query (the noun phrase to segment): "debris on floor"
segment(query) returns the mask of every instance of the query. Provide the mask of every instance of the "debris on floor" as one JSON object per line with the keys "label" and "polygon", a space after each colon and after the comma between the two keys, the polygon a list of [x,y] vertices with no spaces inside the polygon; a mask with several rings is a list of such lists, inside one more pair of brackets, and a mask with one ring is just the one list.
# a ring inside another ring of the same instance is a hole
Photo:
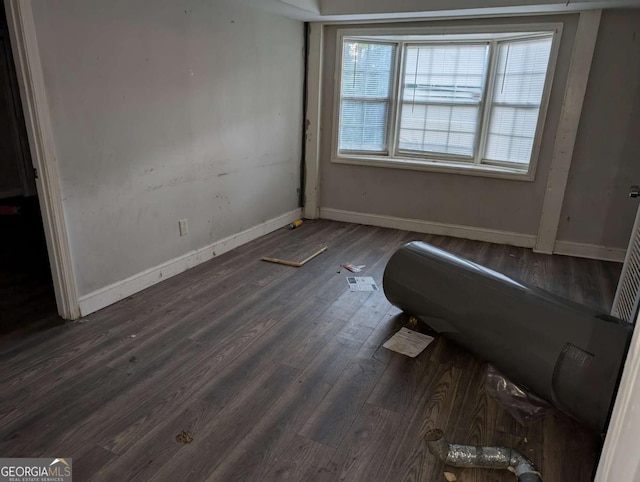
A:
{"label": "debris on floor", "polygon": [[341,265],[341,267],[346,269],[351,272],[357,273],[363,271],[361,270],[367,266],[365,265],[354,265],[350,263],[346,263],[346,264]]}
{"label": "debris on floor", "polygon": [[554,411],[553,407],[544,400],[527,390],[512,382],[502,374],[492,365],[488,363],[485,375],[485,389],[488,394],[502,405],[505,411],[511,415],[520,425],[527,425],[537,421],[543,418]]}
{"label": "debris on floor", "polygon": [[521,453],[508,447],[486,446],[478,446],[451,444],[444,438],[444,433],[439,429],[428,430],[425,435],[425,439],[429,452],[442,462],[449,466],[455,467],[470,468],[474,467],[488,469],[506,469],[517,474],[519,482],[542,482],[541,474],[529,459]]}
{"label": "debris on floor", "polygon": [[378,287],[372,277],[346,277],[347,281],[349,285],[351,291],[378,291]]}
{"label": "debris on floor", "polygon": [[287,226],[290,229],[294,229],[301,226],[303,224],[303,220],[299,219],[294,221]]}
{"label": "debris on floor", "polygon": [[383,347],[396,352],[413,358],[420,354],[435,338],[407,328],[403,327],[394,335],[382,345]]}
{"label": "debris on floor", "polygon": [[260,259],[263,261],[289,266],[295,267],[297,268],[302,266],[328,249],[328,246],[325,246],[303,260],[299,262],[280,259],[279,258],[263,257]]}
{"label": "debris on floor", "polygon": [[457,477],[454,473],[450,472],[443,472],[444,476],[447,481],[448,482],[455,482],[457,481]]}
{"label": "debris on floor", "polygon": [[193,437],[191,433],[188,431],[182,431],[181,433],[176,436],[176,442],[181,443],[189,444],[193,441]]}

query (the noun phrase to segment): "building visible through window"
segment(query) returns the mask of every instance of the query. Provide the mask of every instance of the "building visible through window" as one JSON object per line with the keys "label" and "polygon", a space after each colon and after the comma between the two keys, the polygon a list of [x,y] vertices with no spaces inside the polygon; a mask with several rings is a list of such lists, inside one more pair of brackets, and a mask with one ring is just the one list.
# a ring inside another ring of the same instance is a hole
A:
{"label": "building visible through window", "polygon": [[439,35],[341,36],[342,48],[336,156],[420,163],[446,162],[452,165],[501,168],[518,172],[527,172],[534,156],[547,94],[554,32],[499,32],[493,33]]}

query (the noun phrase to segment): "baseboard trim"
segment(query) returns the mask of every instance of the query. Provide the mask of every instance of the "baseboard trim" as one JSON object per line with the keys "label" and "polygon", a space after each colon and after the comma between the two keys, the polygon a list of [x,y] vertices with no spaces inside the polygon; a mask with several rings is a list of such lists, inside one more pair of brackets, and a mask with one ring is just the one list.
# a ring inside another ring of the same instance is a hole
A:
{"label": "baseboard trim", "polygon": [[330,208],[320,208],[320,217],[324,219],[383,227],[431,234],[442,235],[521,247],[531,248],[535,246],[536,240],[536,235],[459,225],[382,215],[356,212]]}
{"label": "baseboard trim", "polygon": [[621,248],[610,248],[605,246],[565,241],[556,241],[554,247],[553,253],[555,254],[609,261],[619,262],[623,262],[626,254],[626,250]]}
{"label": "baseboard trim", "polygon": [[112,284],[80,297],[79,301],[81,316],[85,316],[99,310],[171,277],[181,273],[213,258],[274,231],[291,222],[301,217],[301,209],[296,209],[236,234],[222,239],[202,248],[192,251]]}

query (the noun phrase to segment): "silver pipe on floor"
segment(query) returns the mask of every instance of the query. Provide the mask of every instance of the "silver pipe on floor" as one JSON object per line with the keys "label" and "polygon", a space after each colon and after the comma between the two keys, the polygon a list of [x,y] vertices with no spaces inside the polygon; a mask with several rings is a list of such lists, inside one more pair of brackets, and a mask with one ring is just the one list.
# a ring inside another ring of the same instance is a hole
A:
{"label": "silver pipe on floor", "polygon": [[496,469],[508,469],[516,474],[519,482],[542,482],[542,477],[532,462],[519,452],[509,448],[488,446],[475,446],[451,444],[445,439],[442,431],[438,429],[428,431],[425,437],[430,452],[445,464],[456,467]]}

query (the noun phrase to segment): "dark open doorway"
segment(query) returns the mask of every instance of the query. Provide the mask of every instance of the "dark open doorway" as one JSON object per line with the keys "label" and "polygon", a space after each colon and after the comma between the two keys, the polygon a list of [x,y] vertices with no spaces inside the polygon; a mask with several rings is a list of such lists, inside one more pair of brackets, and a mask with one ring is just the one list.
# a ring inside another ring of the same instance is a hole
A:
{"label": "dark open doorway", "polygon": [[16,336],[62,322],[57,314],[41,215],[36,192],[35,177],[31,162],[27,137],[4,8],[0,8],[0,337]]}

